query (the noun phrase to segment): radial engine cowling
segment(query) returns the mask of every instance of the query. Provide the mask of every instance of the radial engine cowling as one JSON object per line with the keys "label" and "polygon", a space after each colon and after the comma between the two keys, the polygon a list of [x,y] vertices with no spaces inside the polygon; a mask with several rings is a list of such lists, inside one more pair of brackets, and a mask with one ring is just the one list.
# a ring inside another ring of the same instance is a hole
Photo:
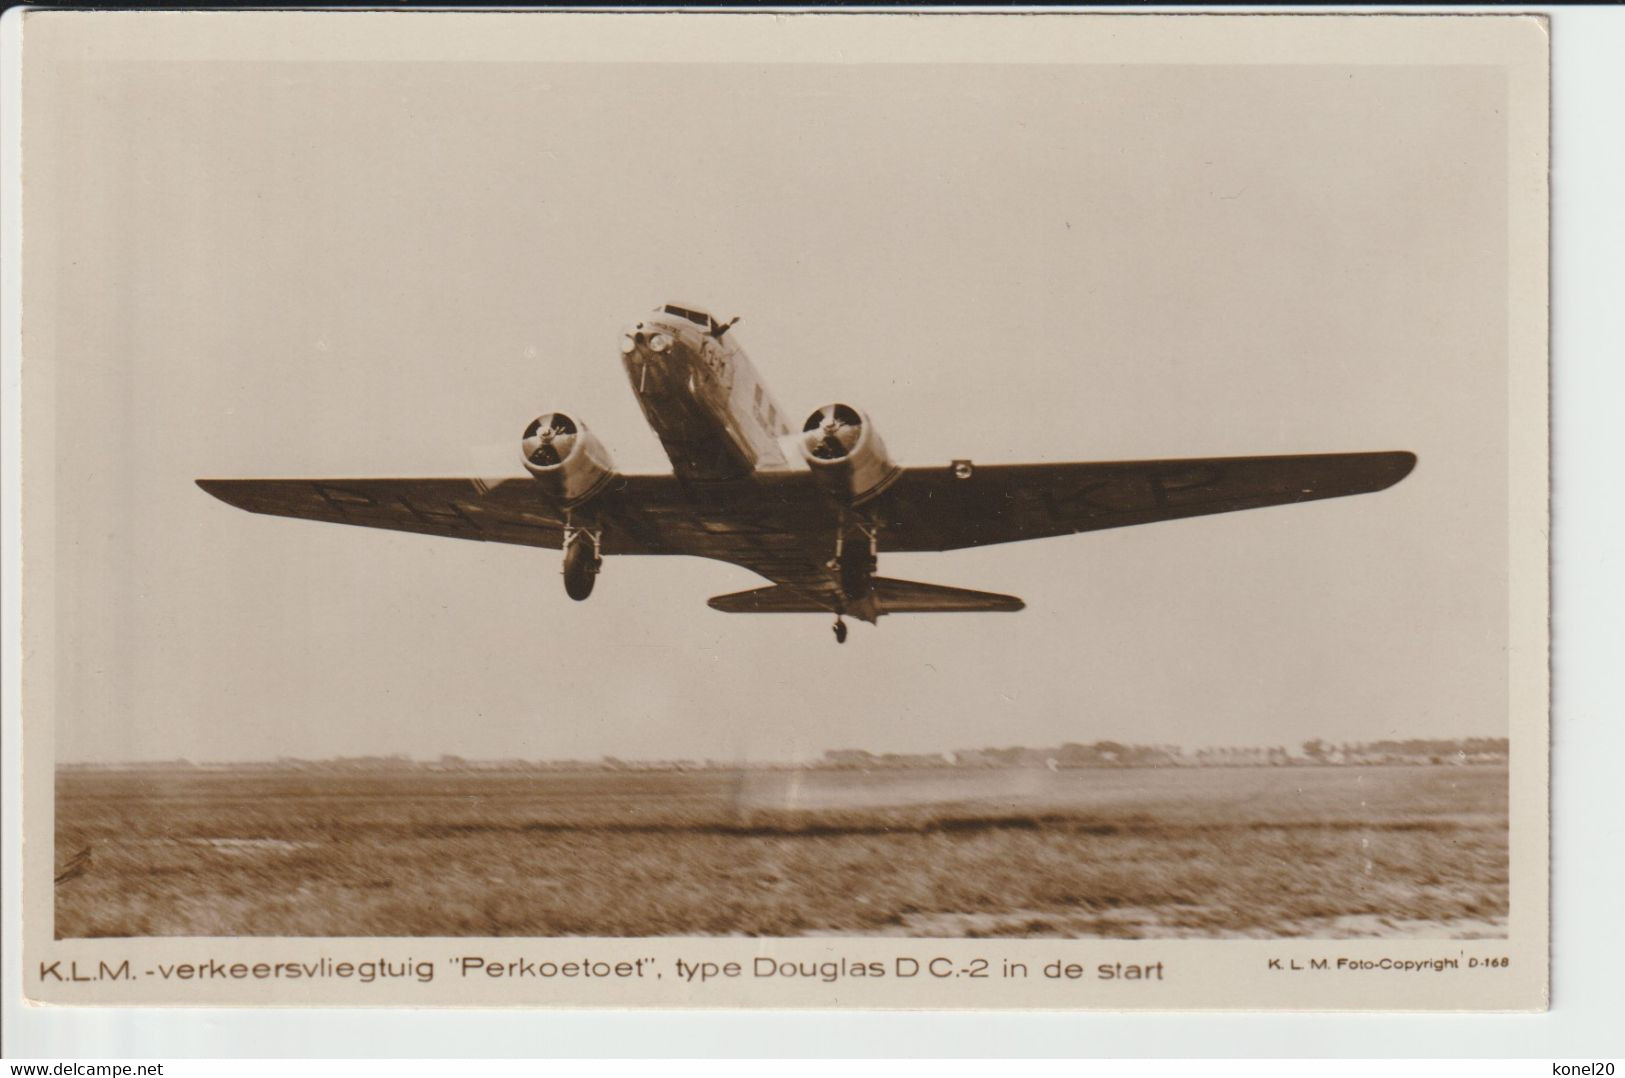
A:
{"label": "radial engine cowling", "polygon": [[800,451],[816,477],[836,496],[851,503],[858,503],[881,491],[900,470],[888,453],[881,439],[864,413],[849,405],[835,402],[816,411],[804,423]]}
{"label": "radial engine cowling", "polygon": [[578,505],[598,494],[614,476],[614,465],[608,451],[592,432],[564,412],[542,414],[527,426],[521,443],[525,468],[565,506]]}

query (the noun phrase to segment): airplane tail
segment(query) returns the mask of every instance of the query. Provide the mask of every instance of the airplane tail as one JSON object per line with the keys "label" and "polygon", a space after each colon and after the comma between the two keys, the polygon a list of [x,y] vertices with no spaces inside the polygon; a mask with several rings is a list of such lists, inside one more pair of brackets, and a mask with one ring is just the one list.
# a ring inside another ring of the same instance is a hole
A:
{"label": "airplane tail", "polygon": [[[877,616],[894,613],[955,612],[1012,612],[1022,610],[1025,604],[1019,597],[919,582],[876,577],[872,594]],[[710,598],[708,605],[717,610],[732,613],[830,613],[834,608],[826,602],[783,585],[774,585]]]}

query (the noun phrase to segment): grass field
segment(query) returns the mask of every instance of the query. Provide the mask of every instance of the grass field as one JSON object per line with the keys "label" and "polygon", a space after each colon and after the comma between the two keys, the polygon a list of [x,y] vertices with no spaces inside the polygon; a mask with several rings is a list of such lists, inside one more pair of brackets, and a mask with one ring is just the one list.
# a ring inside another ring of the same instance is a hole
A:
{"label": "grass field", "polygon": [[1504,766],[1007,770],[487,773],[238,771],[63,771],[57,778],[57,936],[862,935],[963,936],[1503,936],[1507,908],[1507,778]]}

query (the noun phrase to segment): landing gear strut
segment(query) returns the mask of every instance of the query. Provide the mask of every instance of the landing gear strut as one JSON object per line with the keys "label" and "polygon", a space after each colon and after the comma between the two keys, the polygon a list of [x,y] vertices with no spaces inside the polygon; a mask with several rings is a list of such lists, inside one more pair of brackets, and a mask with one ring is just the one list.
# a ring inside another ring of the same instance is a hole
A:
{"label": "landing gear strut", "polygon": [[602,564],[601,547],[601,533],[597,530],[567,526],[563,535],[564,557],[563,573],[565,589],[569,597],[576,601],[583,601],[590,596]]}
{"label": "landing gear strut", "polygon": [[879,526],[858,522],[853,525],[861,537],[867,540],[867,562],[860,558],[847,556],[845,530],[844,526],[836,531],[834,555],[826,564],[827,569],[839,571],[851,566],[866,570],[872,570],[878,556],[879,534]]}
{"label": "landing gear strut", "polygon": [[847,637],[847,628],[842,618],[838,616],[832,627],[837,643],[840,644],[845,642]]}

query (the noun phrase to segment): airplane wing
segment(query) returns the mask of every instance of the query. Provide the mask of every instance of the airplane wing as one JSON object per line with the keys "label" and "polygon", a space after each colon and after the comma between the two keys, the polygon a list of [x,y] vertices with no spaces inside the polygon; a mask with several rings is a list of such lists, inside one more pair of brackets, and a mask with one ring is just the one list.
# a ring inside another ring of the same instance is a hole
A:
{"label": "airplane wing", "polygon": [[[336,479],[199,479],[196,485],[223,502],[255,513],[456,538],[561,549],[565,513],[533,479],[515,478],[492,482],[463,478],[344,478]],[[623,476],[613,490],[605,492],[605,553],[667,553],[673,541],[681,544],[680,536],[668,534],[664,522],[678,507],[679,492],[673,476]]]}
{"label": "airplane wing", "polygon": [[[864,507],[881,526],[880,552],[950,550],[1364,493],[1388,488],[1409,473],[1416,461],[1408,451],[1330,455],[976,466],[907,469]],[[706,487],[683,484],[671,474],[621,476],[590,505],[606,554],[680,554],[712,558],[743,566],[806,597],[838,598],[836,584],[824,567],[831,553],[830,505],[809,474],[789,473]],[[355,479],[200,479],[197,484],[215,497],[249,512],[457,538],[561,549],[565,512],[529,477],[490,482],[466,478],[359,478]],[[897,607],[947,601],[898,591]]]}
{"label": "airplane wing", "polygon": [[1414,468],[1417,458],[1410,452],[1394,452],[1085,463],[1027,464],[906,469],[868,506],[882,522],[882,551],[939,551],[1002,543],[1372,492],[1394,485]]}
{"label": "airplane wing", "polygon": [[[806,473],[793,473],[732,484],[683,486],[671,473],[621,476],[591,502],[592,522],[601,529],[603,554],[692,555],[730,562],[793,589],[798,602],[824,600],[823,611],[841,604],[840,589],[823,566],[830,556],[829,505]],[[254,513],[462,539],[561,549],[565,513],[536,481],[527,477],[488,481],[460,478],[198,479],[197,486],[225,503]]]}

